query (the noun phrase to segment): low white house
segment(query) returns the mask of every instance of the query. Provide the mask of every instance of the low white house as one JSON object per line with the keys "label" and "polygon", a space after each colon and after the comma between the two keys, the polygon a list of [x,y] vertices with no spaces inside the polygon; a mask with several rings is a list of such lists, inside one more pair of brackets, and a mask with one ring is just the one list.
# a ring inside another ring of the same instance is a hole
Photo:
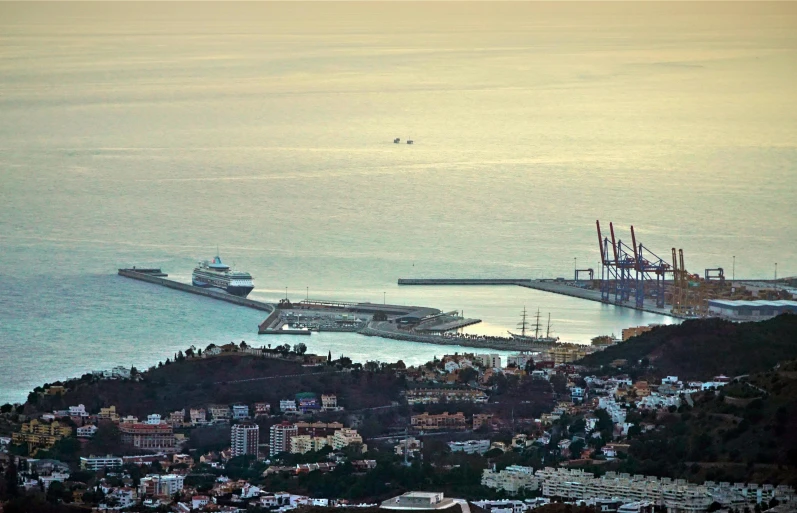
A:
{"label": "low white house", "polygon": [[76,434],[77,438],[91,438],[94,436],[98,429],[95,425],[87,425],[85,426],[81,426],[76,429]]}

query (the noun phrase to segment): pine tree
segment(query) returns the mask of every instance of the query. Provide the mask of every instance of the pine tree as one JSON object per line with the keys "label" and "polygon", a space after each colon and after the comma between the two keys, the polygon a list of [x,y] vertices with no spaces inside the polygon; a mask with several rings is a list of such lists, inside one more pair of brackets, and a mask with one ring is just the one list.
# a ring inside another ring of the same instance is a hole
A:
{"label": "pine tree", "polygon": [[5,478],[5,488],[6,496],[10,498],[18,496],[18,478],[17,469],[14,456],[12,457],[6,470],[4,478]]}
{"label": "pine tree", "polygon": [[332,360],[331,349],[328,354],[328,364],[331,364],[332,362]]}

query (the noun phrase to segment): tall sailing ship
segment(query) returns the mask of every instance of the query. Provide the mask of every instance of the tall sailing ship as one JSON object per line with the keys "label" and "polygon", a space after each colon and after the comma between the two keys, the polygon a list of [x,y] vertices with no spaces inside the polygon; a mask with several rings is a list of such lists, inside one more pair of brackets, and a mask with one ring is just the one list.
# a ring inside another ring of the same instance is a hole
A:
{"label": "tall sailing ship", "polygon": [[206,288],[214,288],[222,290],[230,294],[241,297],[246,297],[254,288],[252,277],[248,272],[237,271],[233,270],[228,266],[222,262],[221,258],[217,255],[211,262],[206,261],[200,262],[193,272],[192,277],[192,282],[194,286]]}
{"label": "tall sailing ship", "polygon": [[[522,319],[518,326],[521,330],[519,334],[508,331],[509,335],[515,340],[526,342],[551,343],[555,343],[559,341],[559,337],[551,337],[551,331],[550,312],[548,315],[548,321],[545,336],[541,338],[540,310],[537,311],[534,324],[527,321],[527,312],[524,306],[522,313]],[[533,328],[534,334],[533,336],[525,334],[529,327]]]}

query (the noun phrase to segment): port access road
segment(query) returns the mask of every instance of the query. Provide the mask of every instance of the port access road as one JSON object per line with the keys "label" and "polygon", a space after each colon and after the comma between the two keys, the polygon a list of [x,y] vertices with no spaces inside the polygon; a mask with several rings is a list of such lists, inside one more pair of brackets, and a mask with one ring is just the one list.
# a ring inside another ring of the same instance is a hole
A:
{"label": "port access road", "polygon": [[601,291],[582,287],[570,281],[550,279],[490,278],[479,279],[473,278],[400,278],[397,285],[434,286],[502,286],[513,285],[597,302],[678,318],[686,318],[683,316],[673,314],[670,308],[660,308],[656,306],[654,301],[646,299],[643,307],[637,307],[634,301],[605,303],[601,299]]}

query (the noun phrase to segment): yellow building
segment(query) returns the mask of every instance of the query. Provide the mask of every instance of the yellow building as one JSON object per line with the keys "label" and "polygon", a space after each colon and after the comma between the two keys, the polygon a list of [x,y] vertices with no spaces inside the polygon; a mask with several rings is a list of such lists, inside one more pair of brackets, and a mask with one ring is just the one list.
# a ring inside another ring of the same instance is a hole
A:
{"label": "yellow building", "polygon": [[296,454],[302,454],[313,451],[318,451],[331,444],[331,436],[322,437],[324,436],[298,435],[290,438],[290,452]]}
{"label": "yellow building", "polygon": [[98,416],[98,420],[109,420],[113,422],[118,423],[120,419],[118,414],[114,405],[112,405],[106,408],[101,408]]}
{"label": "yellow building", "polygon": [[367,452],[367,446],[363,444],[363,440],[356,430],[345,428],[336,431],[331,438],[331,444],[334,450],[339,450],[353,444],[358,444],[362,446],[362,452]]}
{"label": "yellow building", "polygon": [[32,453],[39,449],[50,449],[59,440],[72,434],[72,428],[57,421],[50,423],[43,422],[35,419],[23,424],[20,432],[13,433],[12,438],[13,443],[21,445],[27,444],[29,452]]}
{"label": "yellow building", "polygon": [[543,353],[543,357],[547,357],[548,361],[553,361],[555,365],[569,363],[584,357],[586,354],[586,346],[582,347],[574,345],[558,345],[549,349]]}

